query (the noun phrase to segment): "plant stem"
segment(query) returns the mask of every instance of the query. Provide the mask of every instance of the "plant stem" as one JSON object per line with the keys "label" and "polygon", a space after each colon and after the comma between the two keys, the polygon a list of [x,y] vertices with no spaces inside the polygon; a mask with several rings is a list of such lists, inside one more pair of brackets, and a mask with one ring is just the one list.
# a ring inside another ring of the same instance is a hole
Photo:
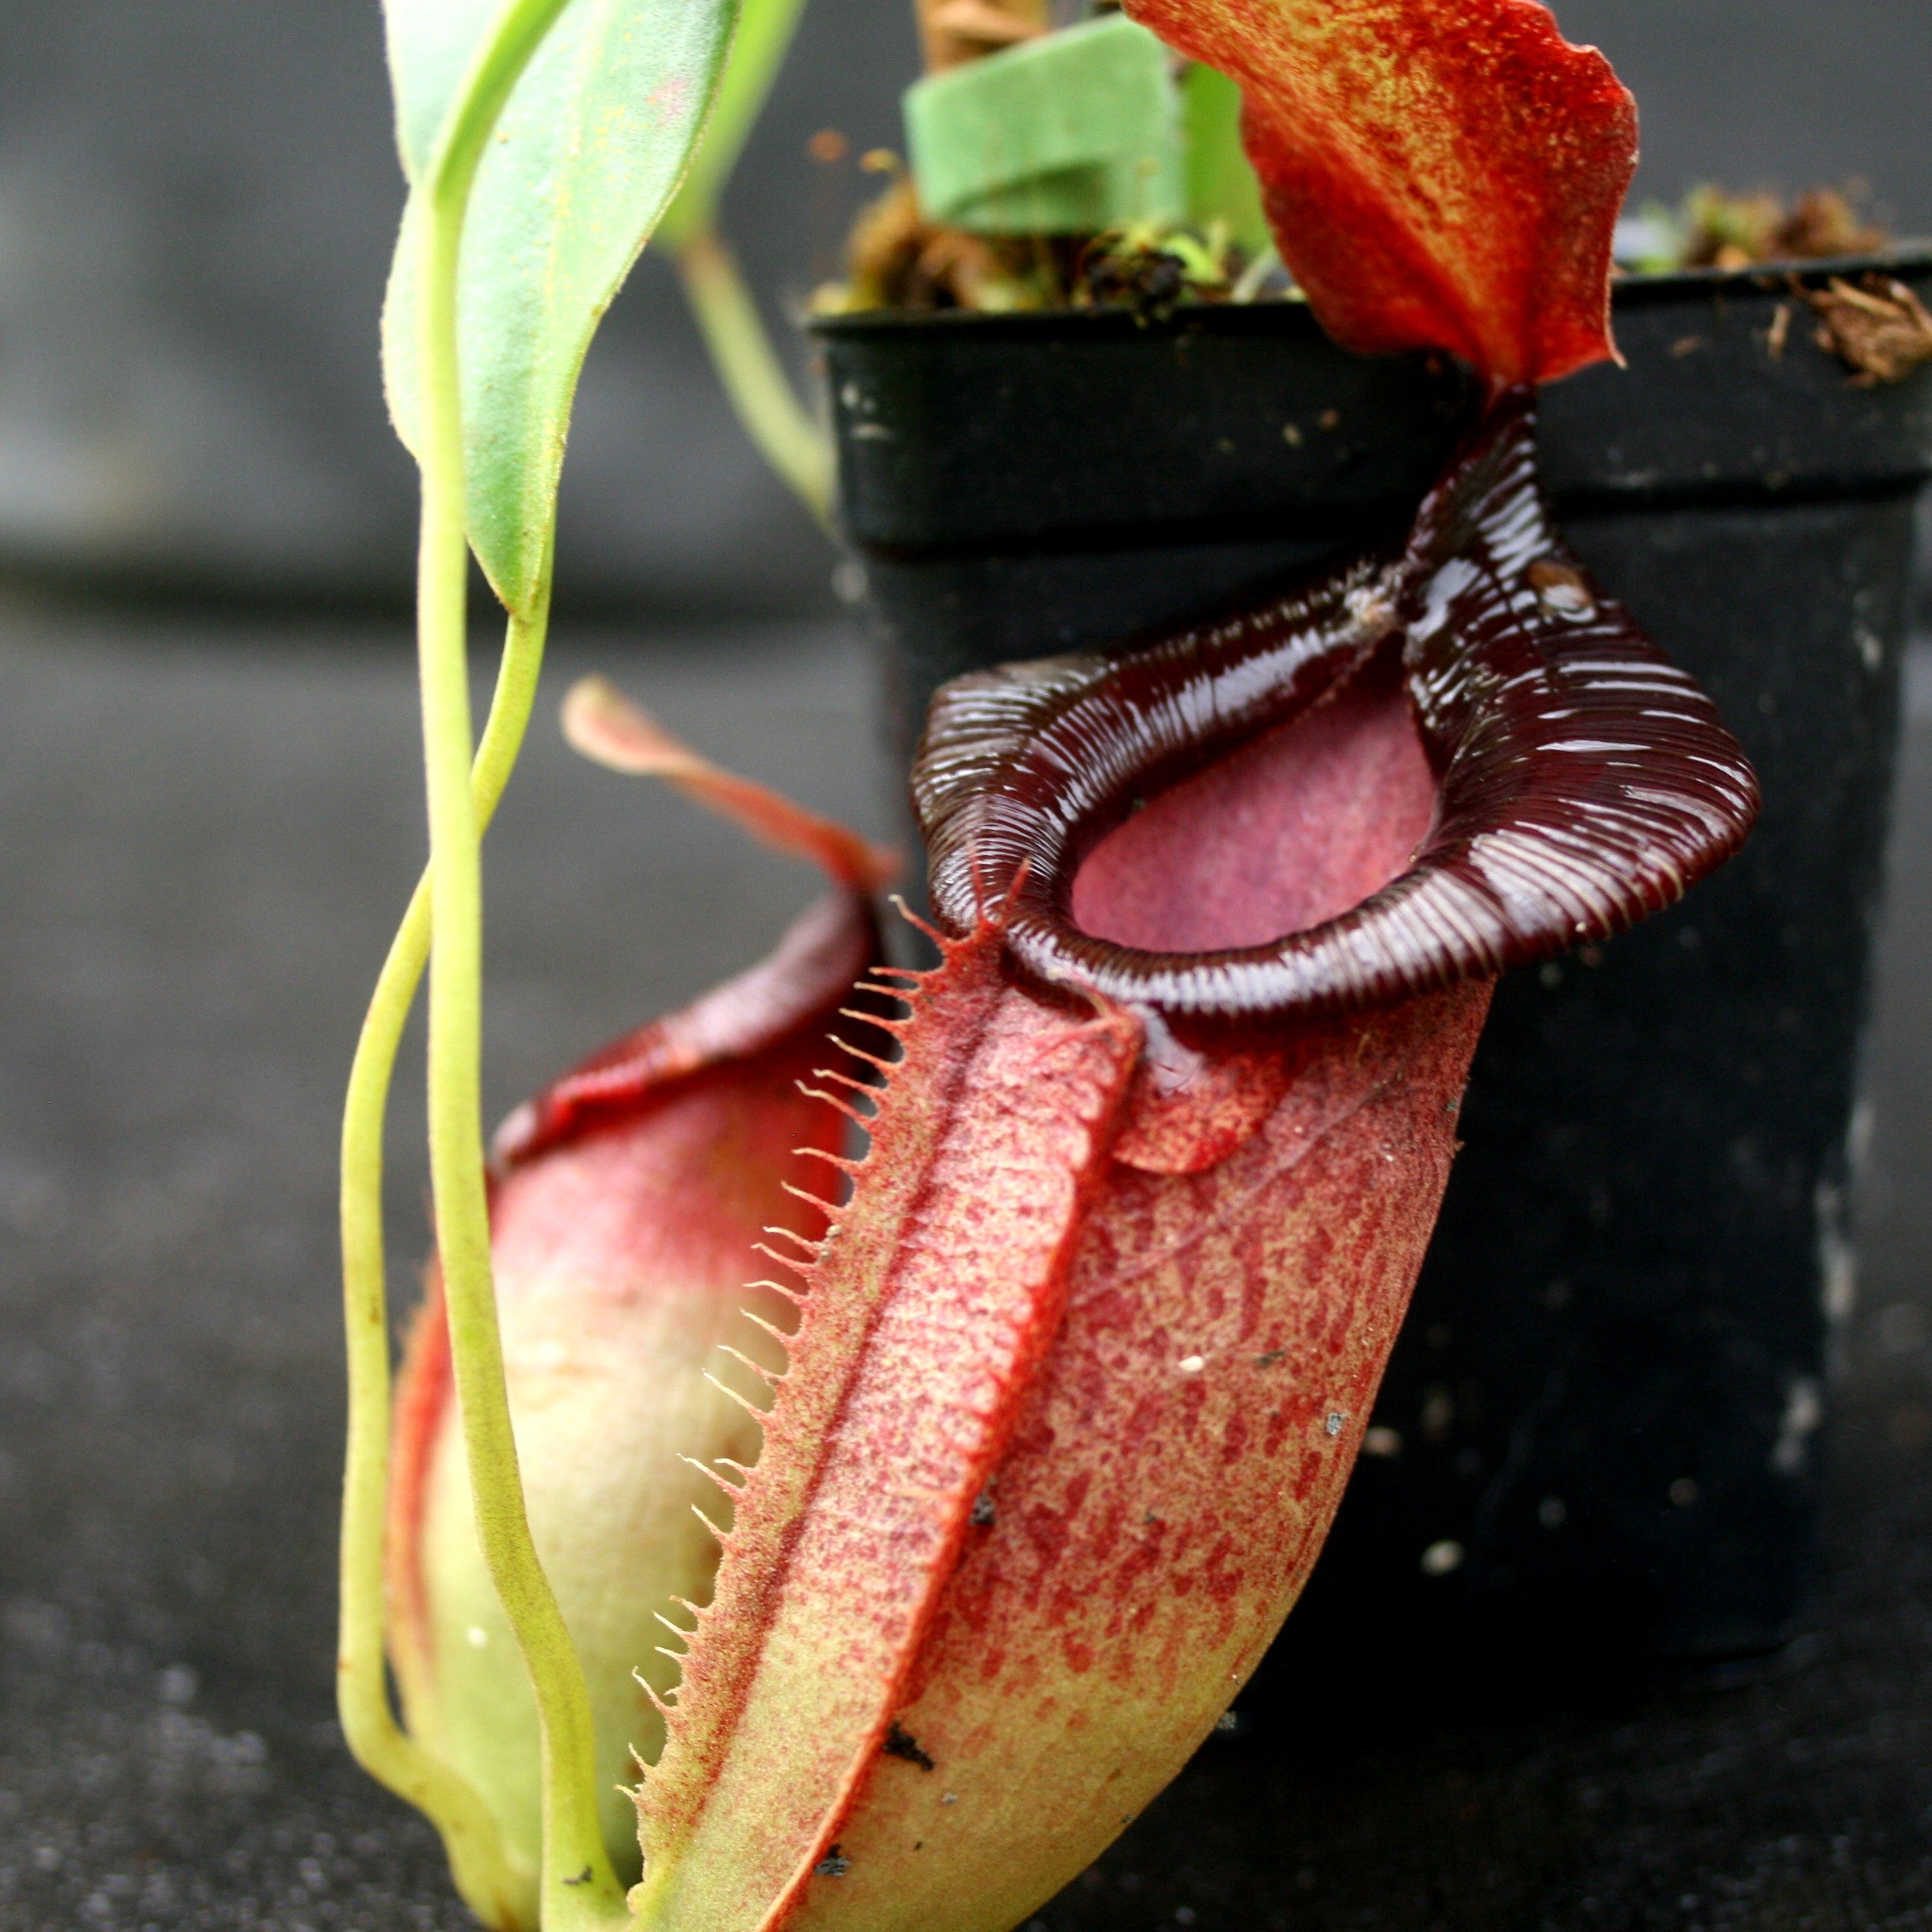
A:
{"label": "plant stem", "polygon": [[826,437],[802,407],[778,360],[730,248],[714,230],[706,227],[695,232],[674,256],[686,293],[722,383],[746,432],[769,465],[799,497],[829,536],[832,533],[833,464]]}
{"label": "plant stem", "polygon": [[482,1552],[530,1675],[541,1723],[544,1832],[539,1912],[545,1932],[584,1932],[628,1923],[623,1897],[603,1844],[596,1812],[593,1726],[582,1670],[531,1537],[519,1474],[495,1307],[481,1120],[482,888],[478,826],[471,782],[472,741],[466,667],[467,498],[458,331],[458,274],[464,213],[485,142],[518,79],[566,0],[508,0],[472,64],[422,184],[418,312],[422,504],[418,581],[418,652],[430,836],[429,1142],[438,1251],[446,1292],[453,1366]]}
{"label": "plant stem", "polygon": [[[337,1703],[346,1738],[358,1763],[388,1788],[424,1812],[441,1833],[459,1893],[491,1928],[510,1927],[517,1886],[506,1863],[498,1822],[467,1780],[408,1738],[395,1720],[386,1686],[384,1539],[390,1463],[391,1382],[382,1202],[386,1112],[400,1040],[430,951],[430,888],[427,872],[418,883],[382,966],[358,1041],[345,1103],[341,1148],[340,1216],[349,1396],[341,1535]],[[531,713],[547,630],[550,575],[547,560],[530,614],[509,619],[496,688],[471,779],[479,827],[488,826],[512,768]]]}

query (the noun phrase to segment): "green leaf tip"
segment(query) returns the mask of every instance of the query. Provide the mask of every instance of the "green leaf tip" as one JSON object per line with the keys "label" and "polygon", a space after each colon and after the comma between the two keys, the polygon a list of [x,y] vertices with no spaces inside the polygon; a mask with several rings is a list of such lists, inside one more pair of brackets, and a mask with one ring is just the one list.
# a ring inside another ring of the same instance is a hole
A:
{"label": "green leaf tip", "polygon": [[[596,326],[683,178],[717,88],[737,14],[735,0],[569,0],[498,118],[471,194],[463,245],[458,300],[470,542],[496,594],[513,612],[526,608],[542,574],[576,382]],[[382,332],[385,383],[392,418],[404,444],[418,452],[421,404],[415,331],[416,232],[428,170],[471,58],[505,10],[502,0],[386,0],[388,51],[398,104],[398,142],[412,190],[390,276]]]}

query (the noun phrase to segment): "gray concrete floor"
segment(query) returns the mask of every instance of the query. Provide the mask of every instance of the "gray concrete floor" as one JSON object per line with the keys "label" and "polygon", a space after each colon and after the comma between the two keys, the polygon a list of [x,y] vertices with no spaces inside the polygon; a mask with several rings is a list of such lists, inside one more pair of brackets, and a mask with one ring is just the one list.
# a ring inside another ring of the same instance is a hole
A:
{"label": "gray concrete floor", "polygon": [[[431,1835],[350,1764],[331,1716],[333,1528],[340,1416],[332,1169],[335,1112],[356,1018],[420,849],[411,665],[394,628],[154,618],[14,606],[0,610],[0,1928],[4,1930],[460,1927]],[[1932,1925],[1932,1042],[1919,987],[1932,946],[1932,659],[1918,660],[1870,1068],[1876,1126],[1862,1202],[1866,1291],[1840,1394],[1831,1571],[1812,1635],[1748,1681],[1660,1684],[1348,1723],[1330,1698],[1305,1736],[1216,1744],[1112,1854],[1039,1922],[1054,1932],[1157,1928],[1899,1928]],[[755,957],[813,882],[664,794],[580,766],[556,742],[554,700],[578,670],[605,669],[711,754],[878,832],[891,829],[862,653],[842,630],[820,628],[651,635],[574,631],[560,641],[538,727],[490,852],[490,1096],[499,1110],[578,1052]],[[418,1093],[405,1088],[394,1114],[395,1294],[406,1301],[422,1240]]]}

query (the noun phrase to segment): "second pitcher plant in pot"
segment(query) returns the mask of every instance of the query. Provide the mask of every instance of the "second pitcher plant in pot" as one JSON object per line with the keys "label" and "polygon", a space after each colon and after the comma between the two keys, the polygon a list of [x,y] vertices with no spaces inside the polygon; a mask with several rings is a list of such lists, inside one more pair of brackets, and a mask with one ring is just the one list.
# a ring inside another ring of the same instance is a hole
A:
{"label": "second pitcher plant in pot", "polygon": [[[1576,566],[1547,513],[1534,475],[1535,386],[1606,356],[1610,232],[1634,158],[1634,109],[1600,55],[1567,45],[1534,0],[1438,9],[1385,0],[1145,0],[1132,9],[1173,46],[1234,76],[1280,250],[1325,322],[1350,346],[1457,355],[1486,386],[1486,411],[1400,542],[1272,602],[1107,652],[1006,667],[940,694],[912,777],[930,853],[941,964],[897,981],[896,1011],[831,1082],[871,1137],[858,1159],[784,1084],[830,1030],[842,975],[869,944],[857,897],[878,867],[830,832],[850,943],[824,972],[754,978],[640,1040],[708,1042],[675,1077],[728,1065],[729,1133],[680,1138],[622,1058],[592,1063],[520,1127],[496,1199],[496,1260],[566,1364],[586,1406],[561,1435],[530,1406],[517,1420],[544,1466],[536,1544],[620,1610],[586,1651],[596,1712],[634,1708],[626,1645],[678,1575],[686,1654],[637,1796],[644,1865],[628,1910],[664,1932],[1000,1932],[1076,1874],[1178,1769],[1246,1679],[1307,1576],[1338,1502],[1442,1196],[1462,1088],[1497,974],[1617,930],[1672,901],[1738,845],[1757,809],[1751,770],[1707,701]],[[690,1425],[732,1502],[715,1576],[657,1522],[692,1370],[674,1359],[680,1336],[717,1332],[718,1284],[693,1282],[656,1215],[739,1226],[718,1204],[770,1197],[800,1140],[850,1182],[812,1232],[779,1236],[796,1319],[771,1322],[758,1453]],[[399,1666],[430,1753],[465,1726],[438,1699],[425,1632],[452,1628],[428,1535],[420,1405],[399,1514]],[[543,1923],[573,1911],[552,1821],[582,1815],[584,1764],[545,1763],[525,1719],[508,1781],[543,1793]],[[682,1329],[604,1318],[641,1267],[646,1300],[675,1276]],[[493,1472],[468,1456],[484,1562],[532,1656],[489,1540]],[[419,1338],[412,1387],[442,1386],[436,1312]],[[492,1783],[488,1743],[449,1753],[472,1790]],[[747,1021],[779,984],[806,989],[764,1030]],[[623,1522],[573,1509],[572,1495],[630,1498]],[[538,1211],[545,1171],[590,1196]],[[604,750],[640,730],[606,705]],[[598,1351],[661,1350],[616,1369]]]}

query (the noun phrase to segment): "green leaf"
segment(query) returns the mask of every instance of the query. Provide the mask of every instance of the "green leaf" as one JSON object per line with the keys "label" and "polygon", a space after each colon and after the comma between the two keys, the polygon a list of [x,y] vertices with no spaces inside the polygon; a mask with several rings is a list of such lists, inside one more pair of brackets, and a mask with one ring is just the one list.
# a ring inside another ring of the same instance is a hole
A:
{"label": "green leaf", "polygon": [[[472,190],[464,236],[458,298],[470,539],[494,590],[512,611],[525,609],[542,579],[574,390],[596,326],[679,185],[711,105],[734,23],[736,0],[570,0],[500,117]],[[388,44],[404,166],[412,187],[392,272],[383,320],[383,369],[392,416],[404,444],[417,449],[419,416],[414,298],[419,195],[444,121],[469,64],[504,0],[386,0]]]}
{"label": "green leaf", "polygon": [[934,222],[988,235],[1085,234],[1143,223],[1168,226],[1184,215],[1179,110],[1171,55],[1150,32],[1114,12],[922,76],[903,98],[908,155],[922,211]]}
{"label": "green leaf", "polygon": [[704,138],[682,185],[658,225],[658,235],[663,244],[677,250],[712,225],[718,201],[790,45],[806,0],[742,0],[735,40]]}

